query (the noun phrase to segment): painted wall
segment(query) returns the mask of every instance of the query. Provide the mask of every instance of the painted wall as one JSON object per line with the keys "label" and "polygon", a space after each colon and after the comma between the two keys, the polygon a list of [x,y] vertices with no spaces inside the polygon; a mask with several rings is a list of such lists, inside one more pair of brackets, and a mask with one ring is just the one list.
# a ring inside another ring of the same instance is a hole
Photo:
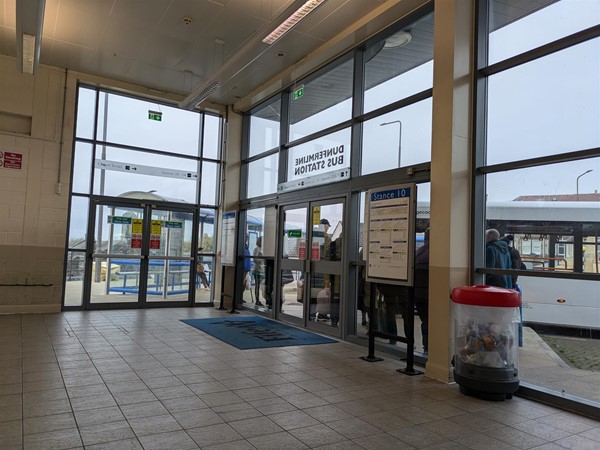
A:
{"label": "painted wall", "polygon": [[[42,66],[35,76],[18,74],[14,58],[0,56],[0,115],[5,119],[0,127],[0,152],[14,152],[22,155],[22,167],[18,169],[0,167],[0,313],[33,312],[55,312],[60,310],[62,286],[64,251],[66,232],[74,99],[72,91],[66,98],[67,109],[64,116],[64,133],[63,128],[63,106],[65,102],[65,71]],[[60,181],[63,191],[57,194],[57,185]]]}

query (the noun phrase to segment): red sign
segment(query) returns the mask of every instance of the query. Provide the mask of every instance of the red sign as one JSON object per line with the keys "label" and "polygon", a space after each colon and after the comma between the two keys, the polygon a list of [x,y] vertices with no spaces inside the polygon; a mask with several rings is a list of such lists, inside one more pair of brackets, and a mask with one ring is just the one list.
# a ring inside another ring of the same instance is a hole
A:
{"label": "red sign", "polygon": [[320,246],[319,242],[315,241],[316,242],[312,242],[311,255],[311,260],[314,261],[319,261],[320,259]]}
{"label": "red sign", "polygon": [[160,235],[151,235],[150,240],[150,249],[160,249]]}
{"label": "red sign", "polygon": [[0,167],[11,169],[16,169],[20,170],[22,167],[22,154],[18,153],[10,152],[0,152]]}
{"label": "red sign", "polygon": [[131,248],[141,248],[142,246],[142,235],[140,234],[132,234],[131,243]]}
{"label": "red sign", "polygon": [[298,244],[298,258],[301,260],[305,260],[306,258],[306,242],[305,240],[301,240]]}

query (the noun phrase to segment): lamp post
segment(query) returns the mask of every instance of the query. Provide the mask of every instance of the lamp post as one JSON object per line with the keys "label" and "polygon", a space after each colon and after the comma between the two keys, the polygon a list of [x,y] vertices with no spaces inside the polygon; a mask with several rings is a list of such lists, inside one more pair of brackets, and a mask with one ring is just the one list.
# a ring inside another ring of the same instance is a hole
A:
{"label": "lamp post", "polygon": [[395,121],[385,122],[380,124],[380,126],[390,125],[393,124],[397,123],[399,125],[398,146],[398,167],[401,167],[401,147],[402,127],[402,122],[399,120],[393,120]]}
{"label": "lamp post", "polygon": [[593,172],[593,169],[589,169],[578,176],[576,180],[576,194],[578,200],[579,198],[579,179],[585,175],[591,172]]}

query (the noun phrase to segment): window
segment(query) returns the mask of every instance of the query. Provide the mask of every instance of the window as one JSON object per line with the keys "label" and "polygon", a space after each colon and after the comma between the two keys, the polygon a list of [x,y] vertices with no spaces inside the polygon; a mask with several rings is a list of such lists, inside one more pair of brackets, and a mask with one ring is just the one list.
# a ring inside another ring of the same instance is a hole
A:
{"label": "window", "polygon": [[250,115],[250,123],[249,158],[262,153],[265,151],[278,147],[280,138],[280,117],[281,115],[280,100],[279,96],[268,102],[269,103]]}
{"label": "window", "polygon": [[248,165],[247,197],[253,197],[276,193],[277,189],[278,175],[278,168],[279,154],[273,154],[250,163]]}

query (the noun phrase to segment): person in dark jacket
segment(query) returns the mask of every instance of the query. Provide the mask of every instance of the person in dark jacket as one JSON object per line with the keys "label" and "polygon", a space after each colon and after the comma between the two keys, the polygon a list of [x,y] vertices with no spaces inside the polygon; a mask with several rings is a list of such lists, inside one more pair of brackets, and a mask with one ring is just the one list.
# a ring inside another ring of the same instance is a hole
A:
{"label": "person in dark jacket", "polygon": [[414,286],[415,306],[419,317],[421,321],[421,327],[423,350],[426,354],[428,351],[428,307],[429,285],[429,242],[430,230],[428,227],[424,233],[424,244],[416,251],[415,256]]}
{"label": "person in dark jacket", "polygon": [[[508,244],[504,241],[499,241],[500,235],[497,229],[488,229],[486,232],[486,268],[503,269],[512,269],[512,263]],[[510,289],[513,288],[512,281],[512,277],[509,275],[491,274],[486,274],[486,284]]]}

